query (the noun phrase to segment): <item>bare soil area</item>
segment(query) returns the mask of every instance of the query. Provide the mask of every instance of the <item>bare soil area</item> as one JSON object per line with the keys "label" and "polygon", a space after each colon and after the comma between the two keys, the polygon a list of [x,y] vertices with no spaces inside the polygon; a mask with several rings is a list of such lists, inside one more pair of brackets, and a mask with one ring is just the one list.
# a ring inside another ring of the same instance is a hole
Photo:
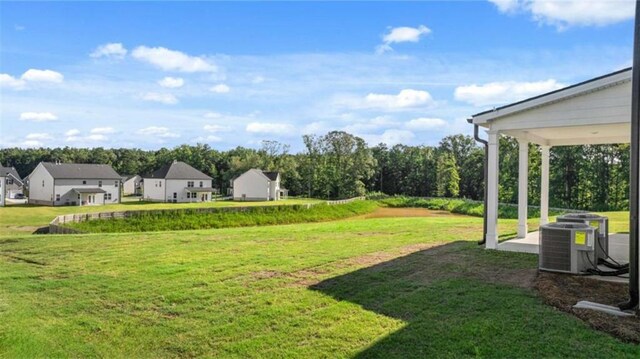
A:
{"label": "bare soil area", "polygon": [[381,207],[371,213],[366,215],[360,218],[387,218],[410,217],[460,217],[461,215],[451,213],[447,211],[436,210],[432,210],[424,208],[401,208]]}
{"label": "bare soil area", "polygon": [[535,281],[535,287],[547,304],[574,315],[586,322],[594,328],[606,332],[626,341],[640,343],[640,320],[639,316],[631,317],[617,317],[607,314],[585,309],[574,309],[572,306],[581,300],[586,300],[614,306],[628,299],[628,284],[606,282],[587,277],[555,273],[540,272]]}

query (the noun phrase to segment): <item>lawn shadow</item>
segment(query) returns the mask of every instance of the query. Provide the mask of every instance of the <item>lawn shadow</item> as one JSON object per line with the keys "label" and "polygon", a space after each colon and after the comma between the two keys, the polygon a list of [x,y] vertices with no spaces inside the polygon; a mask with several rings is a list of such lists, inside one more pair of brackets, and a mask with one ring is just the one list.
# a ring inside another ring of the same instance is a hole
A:
{"label": "lawn shadow", "polygon": [[595,332],[586,332],[582,324],[566,315],[557,313],[550,307],[543,304],[533,289],[536,273],[537,256],[528,254],[487,251],[470,242],[458,241],[424,250],[325,280],[308,288],[330,296],[336,300],[354,303],[367,310],[404,321],[406,326],[382,338],[357,354],[358,358],[458,357],[462,356],[523,357],[574,356],[575,350],[566,344],[574,340],[582,346],[584,338],[602,335]]}

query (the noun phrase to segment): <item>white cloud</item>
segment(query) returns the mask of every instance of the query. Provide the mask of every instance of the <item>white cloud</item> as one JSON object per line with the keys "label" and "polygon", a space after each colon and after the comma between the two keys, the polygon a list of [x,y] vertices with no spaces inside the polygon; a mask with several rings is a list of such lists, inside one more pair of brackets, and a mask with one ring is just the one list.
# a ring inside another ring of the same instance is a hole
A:
{"label": "white cloud", "polygon": [[77,129],[71,129],[65,132],[65,136],[72,137],[72,136],[76,136],[80,134],[80,131]]}
{"label": "white cloud", "polygon": [[213,135],[208,135],[210,136],[204,136],[197,137],[192,140],[192,142],[197,143],[204,143],[217,142],[221,142],[223,139],[221,137]]}
{"label": "white cloud", "polygon": [[1,73],[3,74],[0,74],[0,86],[2,87],[6,87],[16,89],[21,89],[25,86],[25,81],[20,79],[17,79],[10,75],[5,73]]}
{"label": "white cloud", "polygon": [[21,79],[26,81],[33,82],[48,82],[59,83],[63,82],[64,77],[61,73],[54,71],[50,70],[28,69],[21,77]]}
{"label": "white cloud", "polygon": [[231,129],[229,127],[215,124],[208,124],[203,127],[204,130],[208,132],[223,132],[228,131]]}
{"label": "white cloud", "polygon": [[88,136],[86,136],[86,138],[87,140],[92,141],[106,141],[107,139],[107,137],[105,135],[101,134],[92,134]]}
{"label": "white cloud", "polygon": [[30,121],[39,122],[54,121],[58,119],[58,117],[52,113],[48,112],[24,112],[20,114],[20,120],[23,121]]}
{"label": "white cloud", "polygon": [[158,84],[163,87],[168,88],[179,88],[183,86],[184,84],[184,79],[177,77],[164,77],[162,80],[158,81]]}
{"label": "white cloud", "polygon": [[402,89],[397,95],[389,94],[381,94],[371,93],[367,95],[364,102],[367,107],[377,108],[390,110],[394,109],[411,108],[432,105],[434,102],[429,92],[425,91],[409,89]]}
{"label": "white cloud", "polygon": [[173,95],[172,94],[162,93],[150,92],[145,94],[141,96],[141,98],[146,101],[158,102],[161,103],[171,105],[176,104],[179,102],[177,98]]}
{"label": "white cloud", "polygon": [[431,130],[444,127],[449,124],[444,120],[439,118],[426,118],[422,117],[424,118],[419,118],[413,119],[405,123],[405,127],[410,130],[415,131],[424,131]]}
{"label": "white cloud", "polygon": [[531,14],[534,20],[540,23],[556,26],[559,30],[571,26],[603,26],[633,19],[634,17],[635,1],[631,0],[566,0],[560,1],[538,0],[489,0],[497,6],[499,11],[506,13],[523,12],[527,12]]}
{"label": "white cloud", "polygon": [[115,133],[115,130],[111,127],[96,127],[98,128],[94,128],[89,132],[92,134],[110,134]]}
{"label": "white cloud", "polygon": [[108,43],[98,46],[90,55],[90,57],[95,58],[108,57],[106,58],[122,59],[127,55],[127,49],[123,47],[122,43]]}
{"label": "white cloud", "polygon": [[390,118],[386,116],[380,116],[367,120],[357,120],[357,122],[353,123],[342,128],[342,130],[351,133],[370,133],[379,130],[383,128],[389,128],[398,124]]}
{"label": "white cloud", "polygon": [[517,82],[513,81],[503,82],[494,82],[481,85],[471,84],[473,85],[460,86],[455,89],[454,95],[456,100],[463,101],[476,106],[483,106],[509,103],[535,96],[561,88],[565,86],[553,79],[544,81],[532,82]]}
{"label": "white cloud", "polygon": [[414,139],[415,135],[411,131],[395,129],[387,129],[382,134],[378,135],[363,134],[361,136],[371,147],[380,143],[384,143],[390,146],[398,144],[408,144]]}
{"label": "white cloud", "polygon": [[167,128],[165,127],[153,126],[152,126],[140,129],[139,130],[135,132],[141,135],[144,135],[162,138],[174,138],[181,137],[177,134],[172,132]]}
{"label": "white cloud", "polygon": [[41,141],[35,140],[27,140],[23,142],[22,141],[22,145],[26,147],[43,147],[44,145]]}
{"label": "white cloud", "polygon": [[414,43],[418,42],[423,37],[431,33],[431,31],[427,26],[421,25],[417,27],[398,27],[392,28],[382,37],[383,43],[377,47],[377,52],[382,53],[393,50],[390,45],[394,43],[412,42]]}
{"label": "white cloud", "polygon": [[27,140],[40,140],[38,141],[44,140],[48,140],[52,139],[52,136],[50,134],[46,133],[31,133],[25,136],[26,141]]}
{"label": "white cloud", "polygon": [[210,91],[216,93],[227,93],[230,91],[230,87],[228,85],[224,84],[218,84],[210,88]]}
{"label": "white cloud", "polygon": [[203,115],[205,118],[212,119],[217,119],[222,117],[223,116],[219,113],[213,112],[208,112]]}
{"label": "white cloud", "polygon": [[284,135],[288,135],[294,130],[293,126],[289,124],[279,123],[268,123],[256,122],[252,122],[246,125],[246,132],[254,133],[277,134]]}
{"label": "white cloud", "polygon": [[179,51],[172,50],[162,47],[153,47],[139,46],[133,50],[132,55],[135,59],[148,63],[166,71],[175,71],[192,73],[195,72],[213,72],[217,70],[216,66],[210,63],[201,57],[191,56]]}

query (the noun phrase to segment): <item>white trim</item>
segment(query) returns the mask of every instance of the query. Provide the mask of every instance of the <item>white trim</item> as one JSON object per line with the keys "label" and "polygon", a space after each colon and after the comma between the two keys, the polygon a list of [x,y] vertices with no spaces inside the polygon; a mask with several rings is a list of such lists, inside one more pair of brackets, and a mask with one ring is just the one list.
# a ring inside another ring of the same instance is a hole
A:
{"label": "white trim", "polygon": [[577,96],[583,95],[622,83],[631,81],[631,75],[632,71],[629,70],[597,80],[588,82],[582,85],[571,87],[536,98],[501,109],[497,109],[490,112],[473,116],[473,124],[483,124],[504,116],[511,115],[515,113],[532,109]]}
{"label": "white trim", "polygon": [[524,140],[519,140],[519,163],[518,186],[518,221],[517,238],[525,238],[528,231],[527,223],[528,211],[528,179],[529,143]]}

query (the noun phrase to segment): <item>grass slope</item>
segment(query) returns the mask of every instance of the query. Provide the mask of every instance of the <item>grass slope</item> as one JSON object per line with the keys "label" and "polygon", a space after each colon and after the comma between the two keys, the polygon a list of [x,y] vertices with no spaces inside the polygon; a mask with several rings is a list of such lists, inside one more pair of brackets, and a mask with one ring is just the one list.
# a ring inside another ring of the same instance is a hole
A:
{"label": "grass slope", "polygon": [[[482,224],[481,218],[453,216],[445,217],[362,219],[308,224],[174,232],[8,237],[0,240],[0,357],[340,357],[586,357],[637,358],[640,354],[639,346],[627,344],[595,331],[573,317],[544,305],[532,290],[522,287],[517,281],[535,271],[536,257],[532,255],[486,251],[463,239],[478,238]],[[501,229],[505,232],[515,232],[515,220],[502,220]]]}
{"label": "grass slope", "polygon": [[87,213],[132,210],[145,210],[175,208],[227,207],[232,206],[252,206],[275,205],[291,205],[322,202],[320,200],[310,199],[286,199],[288,200],[265,202],[244,202],[224,201],[201,203],[152,203],[135,201],[125,202],[120,204],[100,206],[64,206],[56,207],[25,205],[12,205],[4,207],[0,207],[0,236],[18,234],[26,234],[31,233],[40,227],[47,226],[52,219],[58,215],[76,213]]}
{"label": "grass slope", "polygon": [[120,219],[96,220],[67,224],[66,226],[90,233],[107,233],[140,232],[175,230],[184,230],[239,227],[329,221],[365,214],[374,211],[378,206],[376,202],[368,201],[356,201],[346,204],[335,205],[319,204],[308,208],[304,206],[274,206],[249,208],[241,212],[220,210],[215,212],[202,213],[191,211],[152,213],[146,213],[132,217]]}

